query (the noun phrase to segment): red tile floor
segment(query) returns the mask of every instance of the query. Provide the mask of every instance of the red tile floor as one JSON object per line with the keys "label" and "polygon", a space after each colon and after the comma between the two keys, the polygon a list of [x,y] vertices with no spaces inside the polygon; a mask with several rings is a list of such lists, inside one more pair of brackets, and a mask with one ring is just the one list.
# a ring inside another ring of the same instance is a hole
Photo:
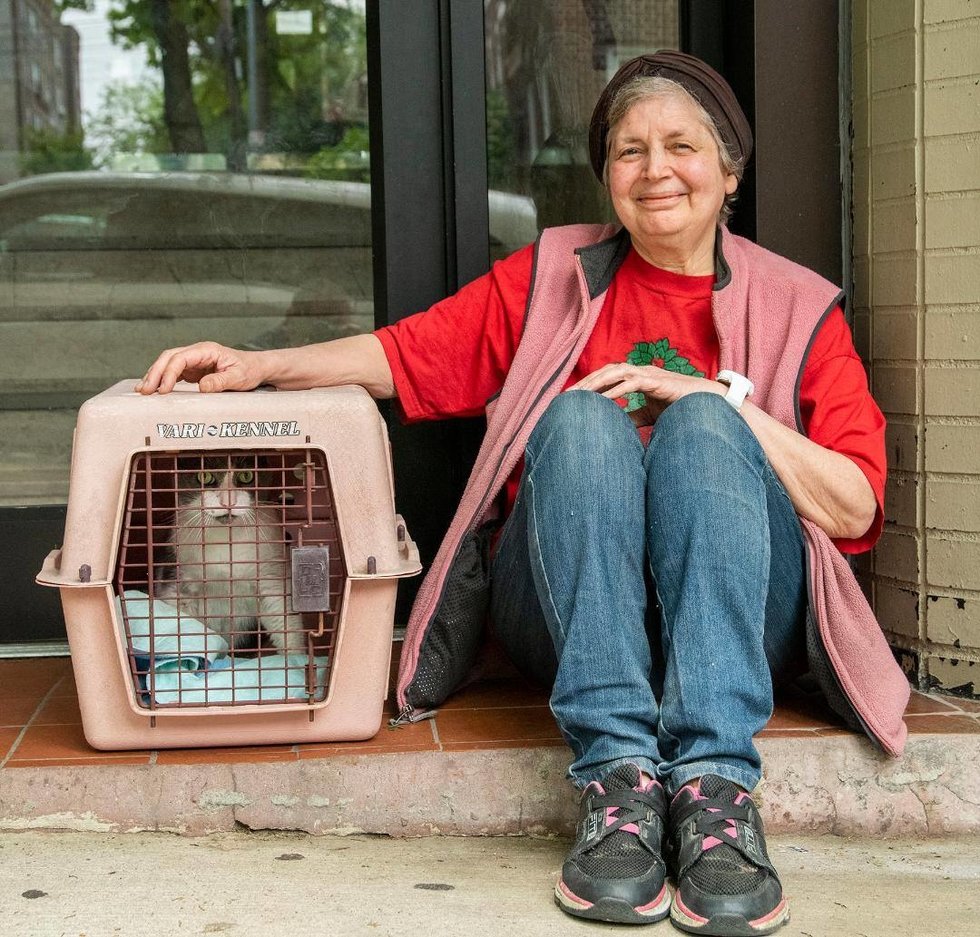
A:
{"label": "red tile floor", "polygon": [[[267,762],[329,757],[333,755],[550,746],[563,745],[543,691],[529,686],[516,676],[479,680],[457,693],[438,712],[435,718],[390,730],[385,724],[375,738],[362,742],[102,753],[89,747],[84,739],[70,660],[64,657],[0,660],[0,768],[110,764],[179,764],[217,762]],[[911,733],[980,733],[980,702],[913,693],[905,718]],[[777,699],[776,711],[762,735],[807,737],[847,732],[823,705],[801,693]],[[385,711],[395,711],[392,691]]]}

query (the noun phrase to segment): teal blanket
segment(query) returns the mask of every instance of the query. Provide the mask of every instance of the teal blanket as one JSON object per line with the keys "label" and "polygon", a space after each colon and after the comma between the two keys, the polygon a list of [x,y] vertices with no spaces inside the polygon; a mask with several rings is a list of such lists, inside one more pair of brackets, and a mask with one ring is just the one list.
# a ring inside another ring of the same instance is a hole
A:
{"label": "teal blanket", "polygon": [[[138,590],[128,590],[123,594],[124,602],[116,596],[116,611],[121,628],[126,621],[129,627],[128,641],[140,676],[140,688],[147,703],[151,699],[157,704],[203,705],[236,702],[271,702],[306,699],[306,654],[241,655],[233,653],[224,638],[193,617],[180,613],[169,603],[155,598],[151,604],[147,594]],[[315,699],[324,699],[328,657],[314,657],[317,674]]]}

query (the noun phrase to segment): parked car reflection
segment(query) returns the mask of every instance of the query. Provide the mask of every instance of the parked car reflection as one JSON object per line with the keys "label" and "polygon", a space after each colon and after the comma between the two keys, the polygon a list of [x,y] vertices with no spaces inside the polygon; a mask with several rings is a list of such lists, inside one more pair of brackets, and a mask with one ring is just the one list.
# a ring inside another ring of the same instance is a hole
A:
{"label": "parked car reflection", "polygon": [[[229,174],[81,172],[36,176],[0,187],[0,337],[6,362],[0,375],[0,390],[8,406],[19,406],[12,397],[30,396],[18,407],[73,406],[123,375],[137,374],[161,348],[213,336],[238,347],[263,347],[319,341],[373,329],[370,191],[368,184]],[[535,204],[523,196],[490,192],[491,251],[498,257],[536,238]],[[45,342],[42,322],[59,329],[58,337]]]}

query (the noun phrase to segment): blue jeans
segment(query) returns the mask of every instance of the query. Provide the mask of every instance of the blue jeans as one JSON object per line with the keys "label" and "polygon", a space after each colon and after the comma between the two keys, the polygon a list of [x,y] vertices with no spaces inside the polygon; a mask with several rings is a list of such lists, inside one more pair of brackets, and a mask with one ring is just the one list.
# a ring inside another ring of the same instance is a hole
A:
{"label": "blue jeans", "polygon": [[756,438],[740,415],[717,394],[694,393],[667,407],[645,449],[630,418],[617,404],[589,390],[560,393],[539,421],[527,443],[525,469],[515,507],[502,532],[492,564],[491,615],[495,634],[524,673],[552,686],[550,707],[575,757],[568,774],[579,787],[628,760],[661,779],[671,796],[693,778],[712,772],[751,790],[761,777],[761,760],[752,740],[771,716],[773,678],[796,676],[806,668],[805,633],[806,583],[802,534],[796,512]]}

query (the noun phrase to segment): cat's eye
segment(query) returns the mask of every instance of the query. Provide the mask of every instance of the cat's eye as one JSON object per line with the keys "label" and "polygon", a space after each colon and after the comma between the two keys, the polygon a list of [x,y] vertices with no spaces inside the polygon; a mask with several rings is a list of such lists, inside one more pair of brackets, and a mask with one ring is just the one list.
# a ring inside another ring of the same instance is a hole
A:
{"label": "cat's eye", "polygon": [[243,485],[251,484],[254,478],[254,472],[249,470],[237,471],[235,477],[237,483]]}
{"label": "cat's eye", "polygon": [[197,479],[200,484],[205,487],[212,486],[217,480],[213,472],[206,471],[197,472]]}

